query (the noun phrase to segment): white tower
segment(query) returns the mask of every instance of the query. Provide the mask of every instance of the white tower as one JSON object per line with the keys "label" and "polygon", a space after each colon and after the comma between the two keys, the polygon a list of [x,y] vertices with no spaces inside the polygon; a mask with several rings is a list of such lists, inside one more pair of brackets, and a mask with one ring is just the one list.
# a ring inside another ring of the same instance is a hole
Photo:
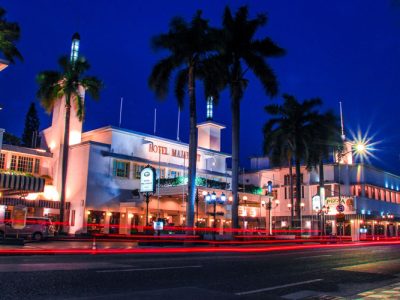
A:
{"label": "white tower", "polygon": [[198,131],[198,146],[206,149],[210,149],[219,152],[221,147],[221,130],[226,127],[213,121],[213,97],[207,97],[207,106],[206,121],[197,125]]}

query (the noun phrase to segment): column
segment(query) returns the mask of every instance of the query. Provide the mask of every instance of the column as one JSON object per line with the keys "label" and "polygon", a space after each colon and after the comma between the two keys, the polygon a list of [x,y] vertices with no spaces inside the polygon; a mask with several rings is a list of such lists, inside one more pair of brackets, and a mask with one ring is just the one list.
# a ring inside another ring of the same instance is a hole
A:
{"label": "column", "polygon": [[388,225],[386,224],[389,224],[385,221],[383,222],[384,230],[384,238],[387,238],[387,229]]}
{"label": "column", "polygon": [[372,219],[371,230],[372,239],[375,240],[375,220],[373,220]]}
{"label": "column", "polygon": [[331,225],[332,223],[332,235],[337,235],[337,232],[336,221],[334,220],[333,219]]}
{"label": "column", "polygon": [[106,212],[104,218],[104,229],[103,233],[107,234],[109,233],[109,229],[110,217],[108,214],[108,212]]}
{"label": "column", "polygon": [[350,225],[351,223],[351,231],[352,241],[359,241],[359,237],[360,221],[357,217],[356,219],[352,219]]}

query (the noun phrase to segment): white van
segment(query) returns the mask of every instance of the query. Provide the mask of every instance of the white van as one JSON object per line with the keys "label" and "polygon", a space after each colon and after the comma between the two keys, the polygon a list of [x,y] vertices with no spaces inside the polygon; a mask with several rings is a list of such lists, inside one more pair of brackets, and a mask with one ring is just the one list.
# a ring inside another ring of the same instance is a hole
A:
{"label": "white van", "polygon": [[22,229],[15,229],[11,227],[11,222],[7,222],[0,225],[0,239],[4,239],[6,237],[20,237],[26,239],[32,239],[36,241],[40,241],[49,237],[54,236],[55,228],[52,224],[51,220],[46,217],[26,217],[26,226]]}

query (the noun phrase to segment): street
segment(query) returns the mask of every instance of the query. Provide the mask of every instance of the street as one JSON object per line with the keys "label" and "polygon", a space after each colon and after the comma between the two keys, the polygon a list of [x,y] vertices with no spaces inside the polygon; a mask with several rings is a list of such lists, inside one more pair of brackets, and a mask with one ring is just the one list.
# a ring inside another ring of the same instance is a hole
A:
{"label": "street", "polygon": [[400,245],[310,249],[294,251],[259,253],[218,253],[162,254],[97,255],[54,255],[32,256],[0,256],[0,265],[1,299],[153,299],[158,297],[164,299],[317,299],[342,299],[359,298],[357,294],[376,288],[399,282],[400,266]]}

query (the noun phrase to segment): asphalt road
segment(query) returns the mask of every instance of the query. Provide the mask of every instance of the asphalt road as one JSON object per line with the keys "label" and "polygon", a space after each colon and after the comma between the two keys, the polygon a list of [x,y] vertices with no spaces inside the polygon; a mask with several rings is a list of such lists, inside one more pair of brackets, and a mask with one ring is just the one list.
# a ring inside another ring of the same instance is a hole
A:
{"label": "asphalt road", "polygon": [[224,253],[128,255],[81,255],[59,256],[55,255],[37,256],[0,256],[0,299],[190,299],[337,299],[332,296],[339,296],[349,299],[358,293],[400,281],[400,245],[387,246],[380,246],[306,250],[285,252],[222,254]]}

